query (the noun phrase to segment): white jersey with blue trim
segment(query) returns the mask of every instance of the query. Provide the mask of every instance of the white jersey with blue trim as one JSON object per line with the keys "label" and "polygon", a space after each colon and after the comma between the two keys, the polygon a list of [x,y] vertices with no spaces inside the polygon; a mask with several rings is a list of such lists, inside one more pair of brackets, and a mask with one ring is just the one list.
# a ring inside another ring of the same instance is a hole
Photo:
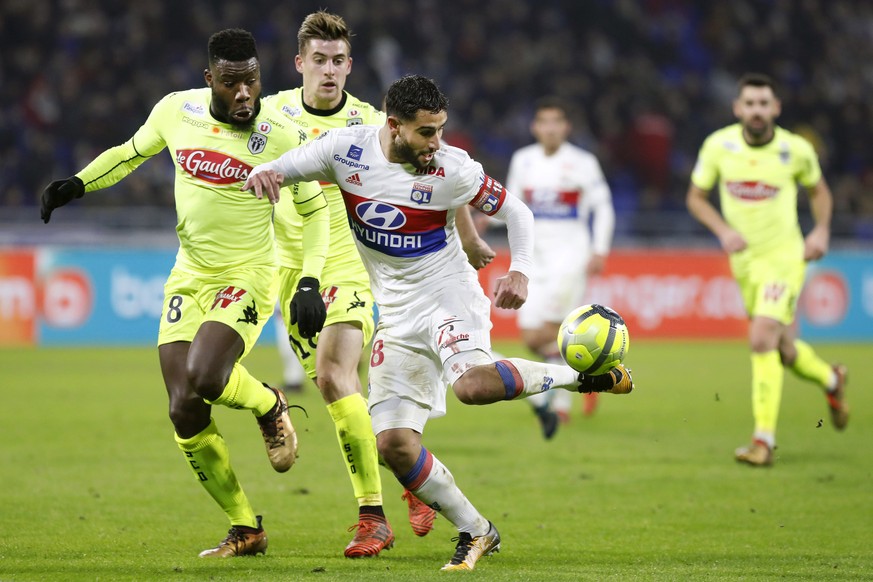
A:
{"label": "white jersey with blue trim", "polygon": [[403,307],[450,280],[476,280],[476,275],[461,248],[455,226],[455,209],[468,203],[489,215],[496,213],[507,199],[502,185],[485,174],[482,166],[461,149],[443,145],[426,168],[418,169],[412,165],[388,162],[381,148],[379,138],[380,127],[360,126],[330,130],[305,146],[288,152],[278,159],[256,169],[268,168],[282,173],[288,182],[319,180],[333,182],[340,187],[358,249],[370,275],[373,292],[381,311]]}

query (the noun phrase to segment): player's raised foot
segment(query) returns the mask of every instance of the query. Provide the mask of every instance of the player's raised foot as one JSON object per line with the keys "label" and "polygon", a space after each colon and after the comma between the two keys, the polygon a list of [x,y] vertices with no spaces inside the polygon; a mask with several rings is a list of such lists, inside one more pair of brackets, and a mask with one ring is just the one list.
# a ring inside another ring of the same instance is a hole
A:
{"label": "player's raised foot", "polygon": [[280,390],[264,385],[275,393],[277,398],[276,405],[267,413],[257,419],[264,441],[269,459],[273,468],[278,472],[284,472],[289,470],[296,460],[298,447],[296,432],[291,422],[288,410],[288,404],[285,396]]}
{"label": "player's raised foot", "polygon": [[349,528],[349,531],[356,530],[353,540],[345,548],[344,555],[348,558],[355,558],[376,556],[384,549],[390,549],[394,543],[394,534],[385,517],[374,515],[361,515],[358,523]]}
{"label": "player's raised foot", "polygon": [[449,562],[440,570],[454,571],[463,570],[473,570],[476,564],[481,557],[500,551],[500,536],[494,524],[489,521],[489,530],[485,535],[473,537],[468,533],[460,532],[458,537],[452,539],[457,542],[455,553]]}
{"label": "player's raised foot", "polygon": [[405,490],[401,498],[407,502],[408,508],[409,523],[415,535],[421,537],[427,535],[433,528],[433,524],[436,517],[436,511],[418,499],[412,492]]}
{"label": "player's raised foot", "polygon": [[560,423],[559,415],[549,407],[548,404],[533,409],[539,421],[544,438],[547,440],[551,439],[556,433]]}
{"label": "player's raised foot", "polygon": [[618,364],[606,373],[599,375],[587,375],[580,373],[578,379],[579,382],[578,391],[585,394],[594,392],[599,393],[604,392],[616,394],[628,394],[633,390],[634,386],[630,369],[625,368],[623,364]]}
{"label": "player's raised foot", "polygon": [[231,526],[227,536],[217,547],[201,551],[199,557],[230,557],[265,554],[268,544],[267,536],[261,524],[262,516],[257,516],[257,528],[242,526]]}
{"label": "player's raised foot", "polygon": [[836,386],[832,389],[827,391],[826,393],[832,424],[837,430],[841,430],[845,429],[848,423],[849,415],[849,408],[845,399],[845,388],[847,381],[847,367],[841,364],[837,364],[832,367],[837,379]]}
{"label": "player's raised foot", "polygon": [[771,447],[765,442],[759,439],[755,439],[749,446],[739,448],[735,450],[735,459],[739,462],[745,463],[754,466],[760,466],[762,467],[771,466],[773,462],[773,455]]}

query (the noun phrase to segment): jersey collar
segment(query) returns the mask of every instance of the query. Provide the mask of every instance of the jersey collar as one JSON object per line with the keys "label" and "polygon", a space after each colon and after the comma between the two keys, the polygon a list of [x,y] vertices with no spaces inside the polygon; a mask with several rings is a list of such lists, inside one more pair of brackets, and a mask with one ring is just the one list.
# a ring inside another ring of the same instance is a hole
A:
{"label": "jersey collar", "polygon": [[305,100],[301,98],[301,102],[305,111],[310,114],[316,116],[328,117],[336,114],[342,110],[346,105],[348,95],[344,90],[341,99],[337,106],[331,109],[327,110],[318,109],[311,107],[305,103]]}

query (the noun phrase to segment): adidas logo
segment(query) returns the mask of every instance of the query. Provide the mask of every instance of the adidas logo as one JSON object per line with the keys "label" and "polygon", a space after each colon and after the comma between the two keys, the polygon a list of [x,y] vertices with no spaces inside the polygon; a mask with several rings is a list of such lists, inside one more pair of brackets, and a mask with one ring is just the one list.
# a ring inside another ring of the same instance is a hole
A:
{"label": "adidas logo", "polygon": [[362,186],[362,181],[361,183],[360,177],[358,173],[356,173],[351,176],[344,181],[350,184],[358,186]]}

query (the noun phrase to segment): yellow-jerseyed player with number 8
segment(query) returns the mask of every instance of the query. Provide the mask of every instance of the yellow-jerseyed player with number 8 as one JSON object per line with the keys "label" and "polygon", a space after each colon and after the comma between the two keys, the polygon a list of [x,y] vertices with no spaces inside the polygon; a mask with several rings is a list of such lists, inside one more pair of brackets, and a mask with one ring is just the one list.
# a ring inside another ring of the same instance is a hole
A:
{"label": "yellow-jerseyed player with number 8", "polygon": [[[211,404],[252,411],[258,421],[273,469],[287,472],[296,458],[297,442],[284,395],[254,378],[239,362],[255,343],[276,302],[278,270],[271,205],[239,190],[253,167],[299,145],[302,140],[281,113],[261,104],[260,68],[254,37],[242,29],[229,29],[213,34],[208,43],[208,67],[203,73],[208,87],[168,94],[154,108],[148,119],[130,140],[101,154],[74,177],[54,182],[43,192],[41,214],[47,223],[53,210],[91,191],[109,187],[124,178],[146,160],[167,148],[173,158],[179,252],[167,282],[158,338],[160,364],[169,399],[169,413],[185,463],[229,519],[231,527],[226,539],[199,554],[205,558],[261,554],[267,549],[267,535],[231,467],[228,448],[211,415]],[[327,203],[317,183],[302,183],[287,193],[303,220],[305,247],[302,273],[316,281],[323,270],[329,236]],[[325,313],[317,290],[298,290],[293,299],[296,317],[311,336],[322,328]]]}

